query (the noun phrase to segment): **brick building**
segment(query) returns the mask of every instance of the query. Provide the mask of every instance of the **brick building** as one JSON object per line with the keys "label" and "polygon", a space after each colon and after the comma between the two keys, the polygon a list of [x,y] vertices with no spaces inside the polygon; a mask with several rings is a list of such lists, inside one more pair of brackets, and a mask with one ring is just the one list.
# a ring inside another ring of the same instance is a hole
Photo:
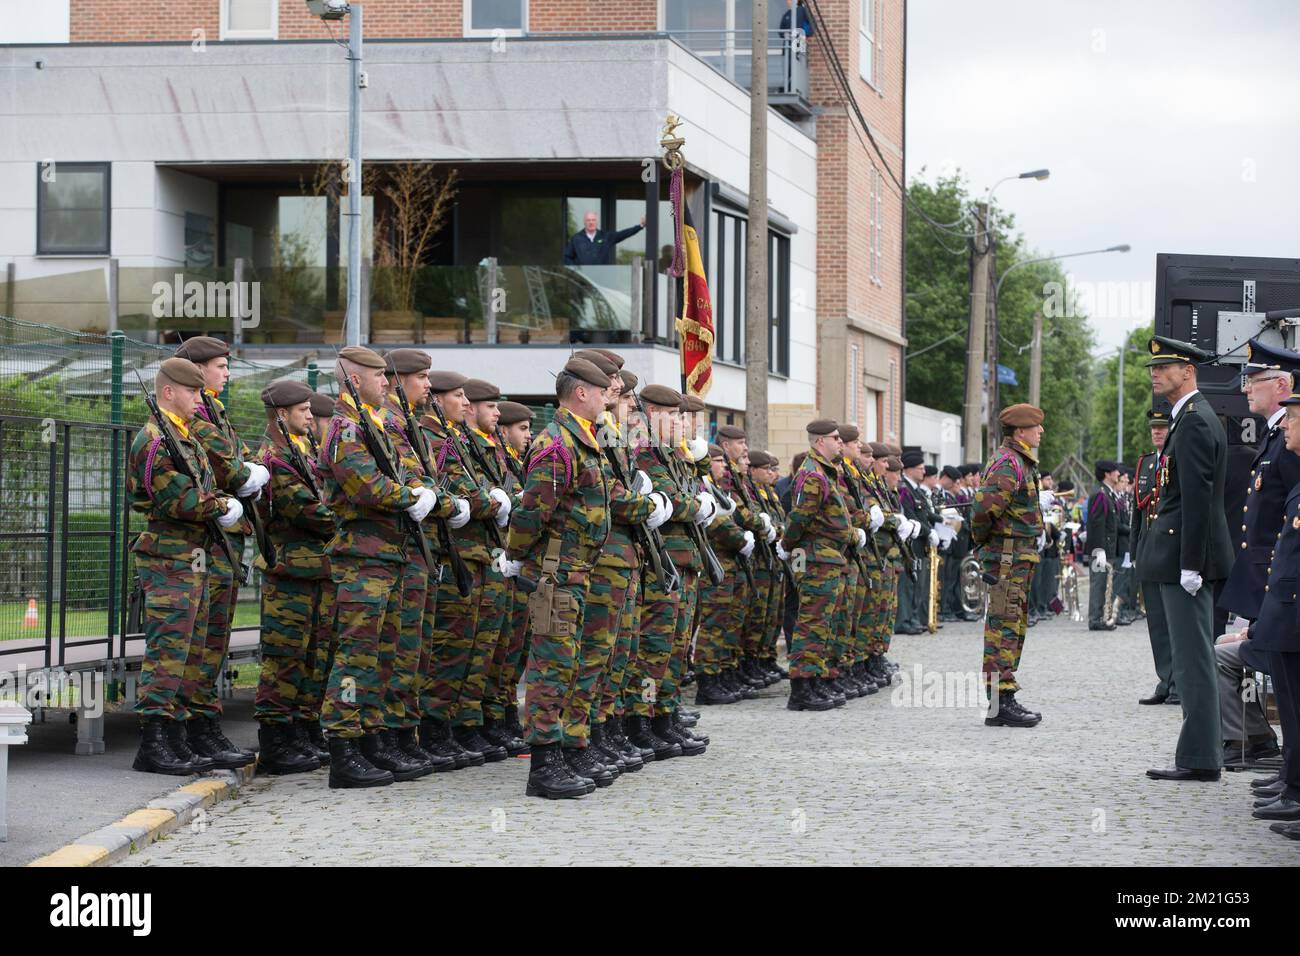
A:
{"label": "brick building", "polygon": [[[380,191],[366,195],[364,339],[426,347],[436,362],[500,381],[521,398],[546,396],[549,373],[575,343],[610,342],[647,378],[676,382],[671,286],[661,267],[669,233],[666,177],[649,173],[666,113],[683,118],[688,200],[702,237],[718,326],[715,385],[708,399],[718,423],[744,420],[743,302],[752,6],[742,0],[373,0],[363,4],[366,39],[363,144],[366,168],[430,162],[458,174],[451,211],[413,268],[419,273],[406,297],[384,302],[388,267],[373,232],[391,229],[392,205]],[[0,145],[0,261],[6,265],[0,309],[32,320],[153,337],[203,330],[232,333],[252,355],[292,357],[338,337],[346,244],[337,194],[320,194],[317,170],[346,154],[347,105],[346,22],[323,25],[300,0],[45,0],[36,6],[0,0],[0,61],[10,86],[0,114],[13,133]],[[785,3],[770,0],[769,69],[770,448],[786,459],[805,444],[801,425],[815,413],[861,423],[867,438],[897,437],[903,423],[903,215],[899,192],[832,80],[827,41],[833,44],[876,142],[897,177],[903,169],[905,0],[818,0],[827,30],[801,43],[778,30]],[[150,289],[181,276],[261,282],[262,324],[244,330],[155,314]],[[610,265],[571,267],[560,256],[586,211],[596,211],[604,228],[646,227],[620,244]],[[485,305],[488,286],[507,290],[500,314]]]}

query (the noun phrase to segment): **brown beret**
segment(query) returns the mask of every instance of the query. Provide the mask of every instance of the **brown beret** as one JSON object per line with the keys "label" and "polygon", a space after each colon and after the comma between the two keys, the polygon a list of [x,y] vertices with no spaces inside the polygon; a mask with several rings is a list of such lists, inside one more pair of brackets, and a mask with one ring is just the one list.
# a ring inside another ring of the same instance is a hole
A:
{"label": "brown beret", "polygon": [[1003,409],[999,416],[999,422],[1003,425],[1009,427],[1031,427],[1039,425],[1043,422],[1044,415],[1041,409],[1024,403],[1009,406]]}
{"label": "brown beret", "polygon": [[349,346],[340,350],[338,354],[340,358],[362,367],[383,369],[387,367],[384,358],[372,350],[363,346]]}
{"label": "brown beret", "polygon": [[901,472],[903,465],[901,460],[897,457],[891,454],[887,459],[887,471],[892,472]]}
{"label": "brown beret", "polygon": [[225,341],[209,336],[197,336],[187,340],[175,351],[174,356],[188,360],[194,363],[206,362],[230,354],[230,347]]}
{"label": "brown beret", "polygon": [[261,398],[265,406],[275,408],[293,406],[310,401],[316,393],[303,382],[290,379],[280,379],[272,382],[261,391]]}
{"label": "brown beret", "polygon": [[778,459],[771,455],[763,451],[750,451],[748,456],[751,467],[770,467],[778,464]]}
{"label": "brown beret", "polygon": [[499,424],[504,426],[532,420],[533,412],[528,406],[512,401],[501,401],[497,407],[500,413]]}
{"label": "brown beret", "polygon": [[707,408],[706,403],[699,395],[687,394],[684,398],[687,408],[691,412],[704,412]]}
{"label": "brown beret", "polygon": [[468,379],[464,384],[466,398],[472,402],[483,401],[495,401],[499,399],[501,394],[499,388],[492,383],[479,379]]}
{"label": "brown beret", "polygon": [[641,396],[644,402],[666,408],[678,409],[683,401],[682,394],[667,386],[656,384],[645,385],[641,392]]}
{"label": "brown beret", "polygon": [[713,443],[709,443],[708,448],[709,458],[726,458],[725,454],[721,447]]}
{"label": "brown beret", "polygon": [[623,391],[629,393],[635,390],[639,383],[639,378],[635,373],[628,369],[624,368],[619,373],[623,383]]}
{"label": "brown beret", "polygon": [[585,383],[600,388],[607,388],[611,383],[610,377],[590,361],[582,358],[571,358],[564,367],[564,371],[576,377]]}
{"label": "brown beret", "polygon": [[573,357],[587,361],[598,368],[601,372],[612,379],[619,371],[619,366],[598,350],[588,349],[574,353]]}
{"label": "brown beret", "polygon": [[733,440],[746,439],[746,434],[744,429],[736,425],[722,425],[717,430],[717,436],[721,439]]}
{"label": "brown beret", "polygon": [[839,427],[839,434],[841,439],[846,442],[857,440],[860,436],[860,430],[856,425],[848,424],[844,424]]}
{"label": "brown beret", "polygon": [[466,385],[468,381],[467,377],[458,372],[446,370],[430,371],[429,377],[432,392],[437,393],[451,392]]}
{"label": "brown beret", "polygon": [[889,454],[887,446],[882,443],[876,442],[870,442],[868,445],[872,458],[887,458]]}
{"label": "brown beret", "polygon": [[896,444],[890,444],[886,445],[889,456],[901,459],[902,451],[901,447]]}
{"label": "brown beret", "polygon": [[806,426],[806,430],[809,435],[820,436],[828,435],[834,432],[838,429],[838,423],[831,419],[818,419],[811,422]]}
{"label": "brown beret", "polygon": [[334,415],[335,401],[333,397],[317,392],[313,392],[310,398],[313,416],[317,418],[330,418]]}
{"label": "brown beret", "polygon": [[617,368],[621,370],[625,364],[625,359],[620,354],[608,349],[594,349],[609,361],[615,364]]}
{"label": "brown beret", "polygon": [[414,348],[400,348],[391,350],[385,355],[387,371],[403,374],[410,374],[429,369],[432,364],[432,360],[428,353],[423,350]]}
{"label": "brown beret", "polygon": [[172,382],[181,386],[193,388],[202,388],[206,385],[202,371],[191,361],[185,358],[172,357],[161,361],[159,368],[160,373]]}

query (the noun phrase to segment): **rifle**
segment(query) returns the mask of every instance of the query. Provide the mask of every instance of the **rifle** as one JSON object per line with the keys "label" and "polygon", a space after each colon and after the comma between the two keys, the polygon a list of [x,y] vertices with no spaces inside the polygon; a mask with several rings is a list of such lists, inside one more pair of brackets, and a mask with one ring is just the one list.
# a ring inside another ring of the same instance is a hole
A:
{"label": "rifle", "polygon": [[[741,503],[752,512],[759,512],[764,510],[756,506],[744,484],[744,479],[734,468],[731,460],[727,459],[725,467],[728,474],[732,479],[736,492],[741,499]],[[764,566],[770,573],[778,560],[771,544],[764,538],[757,542],[759,550],[764,554]]]}
{"label": "rifle", "polygon": [[[916,556],[909,543],[903,539],[896,526],[890,533],[899,548],[904,565],[904,570],[914,583],[919,582],[919,569]],[[901,497],[892,499],[898,501],[895,511],[901,514]]]}
{"label": "rifle", "polygon": [[[734,512],[736,505],[725,492],[714,483],[711,477],[707,477],[702,480],[709,491],[715,498],[729,513]],[[750,558],[737,552],[736,560],[751,589],[755,589],[755,580],[753,574],[753,567]],[[692,483],[691,488],[698,487]]]}
{"label": "rifle", "polygon": [[[176,470],[189,479],[199,488],[206,491],[194,470],[185,456],[166,416],[162,413],[155,396],[147,388],[137,367],[135,372],[143,397],[158,428],[163,442]],[[204,522],[207,531],[222,547],[229,561],[238,584],[243,585],[247,580],[247,572],[225,530],[214,517]]]}
{"label": "rifle", "polygon": [[[846,473],[845,482],[857,508],[860,512],[866,510],[859,490],[852,475]],[[883,567],[883,559],[875,542],[873,534],[868,530],[866,537],[877,562]],[[854,546],[854,550],[860,569],[865,574],[869,573],[862,561],[861,551]]]}
{"label": "rifle", "polygon": [[[486,484],[469,460],[472,454],[486,472],[486,467],[480,456],[466,447],[466,443],[449,424],[441,407],[436,400],[430,400],[429,406],[447,436],[445,440],[453,442],[453,447],[470,480],[482,491]],[[490,516],[483,522],[496,548],[501,551],[506,550],[494,518]],[[468,446],[475,446],[471,440]]]}
{"label": "rifle", "polygon": [[[680,576],[666,551],[662,536],[657,528],[649,529],[643,524],[631,525],[632,533],[643,552],[651,564],[654,575],[665,592],[670,593],[678,589],[680,582]],[[615,476],[627,490],[631,490],[632,482],[614,448],[607,445],[602,449]]]}
{"label": "rifle", "polygon": [[275,419],[280,433],[284,439],[287,451],[292,465],[302,476],[314,498],[320,501],[320,492],[315,483],[312,470],[303,458],[283,420],[277,415]]}
{"label": "rifle", "polygon": [[[275,547],[268,534],[261,516],[254,504],[254,496],[240,499],[253,531],[258,548],[268,568],[274,566],[277,560]],[[207,391],[203,390],[200,397],[214,425],[221,429],[223,416],[217,409]]]}
{"label": "rifle", "polygon": [[495,428],[495,436],[503,451],[507,466],[518,485],[522,488],[525,482],[526,474],[522,465],[510,452],[510,447],[507,442],[500,425]]}
{"label": "rifle", "polygon": [[[473,584],[473,577],[460,554],[455,548],[451,538],[449,525],[446,518],[434,517],[441,550],[447,554],[454,574],[458,592],[463,597],[467,597],[471,592]],[[424,442],[424,437],[413,415],[399,373],[392,376],[407,428],[410,444],[426,475],[432,478],[434,474],[428,455],[428,449]]]}
{"label": "rifle", "polygon": [[[350,375],[344,374],[342,378],[346,389],[358,413],[360,430],[363,442],[374,459],[379,469],[389,480],[402,484],[398,468],[389,457],[385,440],[382,435],[376,434],[374,424],[364,407],[361,397]],[[432,569],[436,565],[423,532],[417,522],[408,514],[403,511],[399,513],[398,523],[416,542],[428,568]]]}
{"label": "rifle", "polygon": [[[693,521],[687,521],[688,533],[702,556],[710,580],[716,587],[725,579],[725,573],[702,528]],[[654,440],[651,434],[651,448],[657,460],[685,490],[687,486],[672,460],[664,455],[663,450]],[[651,419],[645,409],[640,394],[633,393],[638,410],[645,420],[648,430],[651,426]]]}

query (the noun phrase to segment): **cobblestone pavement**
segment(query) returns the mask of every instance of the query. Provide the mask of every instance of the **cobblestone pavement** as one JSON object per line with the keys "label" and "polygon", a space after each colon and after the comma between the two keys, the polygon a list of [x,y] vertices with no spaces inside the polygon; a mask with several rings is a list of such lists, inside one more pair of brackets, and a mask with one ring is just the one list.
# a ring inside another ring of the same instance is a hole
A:
{"label": "cobblestone pavement", "polygon": [[1110,633],[1089,633],[1081,623],[1042,624],[1030,631],[1021,671],[1024,703],[1046,715],[1037,729],[986,728],[974,707],[934,706],[943,696],[924,676],[952,671],[948,704],[979,664],[980,634],[977,624],[949,624],[934,636],[896,637],[890,656],[902,666],[905,684],[824,714],[786,712],[787,683],[765,690],[761,699],[704,710],[700,728],[713,738],[706,755],[653,764],[582,800],[550,802],[523,797],[527,760],[512,760],[370,791],[329,791],[325,773],[256,780],[231,801],[213,808],[197,828],[165,839],[128,860],[126,865],[431,864],[443,863],[606,864],[1134,864],[1290,864],[1300,859],[1300,845],[1269,832],[1266,823],[1249,817],[1249,774],[1228,774],[1217,784],[1167,783],[1145,778],[1145,768],[1171,763],[1179,722],[1178,707],[1137,705],[1154,684],[1146,627],[1142,622]]}

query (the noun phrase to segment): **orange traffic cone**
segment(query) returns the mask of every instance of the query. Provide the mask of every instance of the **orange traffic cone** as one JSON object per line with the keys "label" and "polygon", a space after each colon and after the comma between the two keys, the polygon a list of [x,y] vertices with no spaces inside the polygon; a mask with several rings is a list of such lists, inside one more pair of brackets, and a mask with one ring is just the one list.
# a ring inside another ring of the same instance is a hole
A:
{"label": "orange traffic cone", "polygon": [[30,597],[24,617],[22,627],[25,629],[33,629],[38,627],[38,615],[36,599]]}

